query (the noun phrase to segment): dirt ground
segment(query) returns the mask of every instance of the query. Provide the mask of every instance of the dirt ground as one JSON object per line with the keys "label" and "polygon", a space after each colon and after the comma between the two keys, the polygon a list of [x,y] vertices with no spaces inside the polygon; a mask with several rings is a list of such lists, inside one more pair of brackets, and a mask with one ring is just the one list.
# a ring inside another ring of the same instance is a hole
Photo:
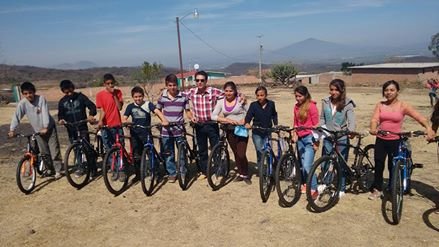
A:
{"label": "dirt ground", "polygon": [[[114,246],[124,244],[128,246],[176,245],[193,246],[272,246],[304,244],[314,246],[401,246],[439,246],[439,214],[433,213],[439,205],[439,166],[435,144],[427,144],[423,138],[414,138],[412,142],[414,162],[424,164],[424,168],[413,172],[413,195],[404,197],[404,208],[401,223],[395,226],[387,223],[383,215],[381,201],[369,201],[366,194],[346,194],[332,210],[319,214],[308,211],[304,195],[293,208],[283,208],[278,205],[277,194],[273,192],[267,203],[262,203],[259,194],[258,177],[254,176],[255,154],[253,145],[250,140],[247,152],[252,168],[253,184],[249,186],[244,183],[230,183],[218,191],[212,191],[205,180],[198,180],[186,191],[182,191],[177,184],[166,183],[151,197],[145,196],[139,183],[132,184],[126,192],[116,197],[108,192],[101,177],[79,190],[74,189],[65,178],[55,180],[37,178],[38,187],[31,195],[25,195],[18,190],[15,180],[15,169],[25,143],[5,138],[14,106],[0,107],[0,182],[2,186],[0,193],[0,241],[2,246],[72,246],[76,245],[97,246]],[[357,131],[367,130],[374,105],[380,98],[380,88],[348,87],[348,95],[356,101]],[[290,124],[294,101],[292,89],[276,88],[269,90],[269,98],[276,101],[281,124]],[[424,89],[406,89],[401,92],[401,99],[408,101],[427,117],[431,113],[427,93]],[[310,86],[311,95],[318,101],[329,93],[326,86]],[[57,89],[39,92],[54,101],[60,97]],[[64,128],[60,127],[59,132],[63,153],[68,142]],[[417,130],[420,126],[407,118],[404,130]],[[254,87],[247,86],[240,89],[253,101]],[[373,143],[375,138],[368,136],[363,144]],[[56,116],[55,103],[51,102],[52,116]],[[21,130],[31,132],[29,125],[22,125]],[[123,92],[129,96],[128,89]],[[85,89],[86,93],[93,90]]]}

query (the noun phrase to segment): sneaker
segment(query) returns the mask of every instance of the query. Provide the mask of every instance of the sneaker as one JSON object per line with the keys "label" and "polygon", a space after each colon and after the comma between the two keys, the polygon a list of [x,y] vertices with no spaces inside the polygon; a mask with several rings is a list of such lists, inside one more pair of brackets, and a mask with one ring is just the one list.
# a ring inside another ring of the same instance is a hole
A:
{"label": "sneaker", "polygon": [[301,185],[301,194],[305,194],[306,192],[306,184],[302,184],[304,185]]}
{"label": "sneaker", "polygon": [[234,182],[240,182],[244,181],[245,178],[241,176],[237,176],[234,180]]}
{"label": "sneaker", "polygon": [[82,177],[84,174],[82,170],[80,169],[79,169],[75,171],[75,177],[78,178]]}
{"label": "sneaker", "polygon": [[125,181],[127,177],[125,173],[126,172],[121,171],[120,173],[119,171],[119,182],[125,182]]}
{"label": "sneaker", "polygon": [[118,173],[116,172],[112,172],[111,181],[117,181],[118,177]]}
{"label": "sneaker", "polygon": [[169,176],[168,178],[168,182],[171,183],[175,183],[177,178],[174,174],[173,176]]}
{"label": "sneaker", "polygon": [[316,190],[311,190],[311,196],[312,200],[316,200],[318,198],[319,192]]}
{"label": "sneaker", "polygon": [[60,172],[56,172],[54,178],[56,179],[60,179],[62,176]]}
{"label": "sneaker", "polygon": [[378,191],[380,190],[374,189],[373,192],[371,192],[368,198],[370,200],[375,200],[380,198],[382,194],[382,192]]}
{"label": "sneaker", "polygon": [[324,184],[320,184],[322,185],[318,185],[317,190],[318,194],[322,194],[325,189],[326,189],[326,185]]}
{"label": "sneaker", "polygon": [[250,179],[251,178],[244,178],[244,182],[248,185],[251,185],[252,183]]}
{"label": "sneaker", "polygon": [[345,192],[344,191],[340,191],[339,194],[339,198],[341,198],[345,196]]}

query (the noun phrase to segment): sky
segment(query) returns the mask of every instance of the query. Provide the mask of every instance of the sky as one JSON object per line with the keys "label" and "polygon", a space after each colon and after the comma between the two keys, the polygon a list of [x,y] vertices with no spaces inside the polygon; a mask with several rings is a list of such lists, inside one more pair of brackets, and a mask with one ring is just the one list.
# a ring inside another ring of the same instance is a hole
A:
{"label": "sky", "polygon": [[[278,0],[223,0],[219,1],[193,0],[176,1],[166,0],[153,1],[137,0],[116,1],[112,0],[80,0],[72,1],[56,0],[0,0],[0,63],[46,67],[51,67],[64,63],[75,63],[79,61],[90,61],[100,66],[138,66],[144,61],[161,63],[167,66],[178,67],[178,50],[176,24],[176,17],[181,17],[180,26],[183,60],[185,67],[198,63],[202,64],[208,61],[239,61],[243,56],[254,55],[254,62],[258,61],[259,43],[268,51],[278,49],[308,38],[312,38],[344,44],[384,46],[399,46],[420,43],[428,43],[432,35],[439,32],[439,0],[433,0]],[[194,18],[191,14],[196,7],[199,14],[198,18]]]}

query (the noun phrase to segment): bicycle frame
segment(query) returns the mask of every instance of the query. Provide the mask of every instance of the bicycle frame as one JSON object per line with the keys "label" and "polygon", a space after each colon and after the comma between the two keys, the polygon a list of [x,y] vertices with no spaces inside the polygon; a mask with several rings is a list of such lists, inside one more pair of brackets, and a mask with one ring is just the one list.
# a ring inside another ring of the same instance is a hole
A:
{"label": "bicycle frame", "polygon": [[411,159],[411,151],[409,150],[407,145],[408,137],[401,137],[400,140],[398,147],[398,152],[396,156],[394,156],[392,162],[393,166],[395,166],[396,165],[398,161],[402,161],[403,166],[402,167],[401,172],[401,176],[403,188],[403,191],[406,192],[408,191],[408,179],[409,181],[411,175],[410,172],[411,167],[408,166],[413,163]]}

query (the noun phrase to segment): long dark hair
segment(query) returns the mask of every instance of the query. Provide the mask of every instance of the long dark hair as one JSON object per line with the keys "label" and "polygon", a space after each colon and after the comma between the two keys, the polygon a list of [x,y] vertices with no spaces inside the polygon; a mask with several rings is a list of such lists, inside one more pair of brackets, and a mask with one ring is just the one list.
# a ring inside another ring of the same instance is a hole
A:
{"label": "long dark hair", "polygon": [[223,89],[224,91],[227,87],[231,87],[234,92],[234,96],[237,97],[238,95],[237,87],[235,83],[232,81],[228,81],[224,84]]}
{"label": "long dark hair", "polygon": [[[335,86],[340,93],[340,97],[339,98],[335,100],[336,109],[338,111],[344,110],[343,109],[345,105],[346,95],[346,90],[345,83],[343,80],[339,79],[335,79],[330,82],[329,86]],[[331,101],[335,99],[333,99],[331,98]]]}
{"label": "long dark hair", "polygon": [[296,87],[294,91],[296,93],[298,93],[304,96],[305,97],[305,101],[299,106],[299,120],[303,122],[304,121],[307,119],[311,101],[311,96],[308,90],[305,86],[301,85],[301,86]]}

